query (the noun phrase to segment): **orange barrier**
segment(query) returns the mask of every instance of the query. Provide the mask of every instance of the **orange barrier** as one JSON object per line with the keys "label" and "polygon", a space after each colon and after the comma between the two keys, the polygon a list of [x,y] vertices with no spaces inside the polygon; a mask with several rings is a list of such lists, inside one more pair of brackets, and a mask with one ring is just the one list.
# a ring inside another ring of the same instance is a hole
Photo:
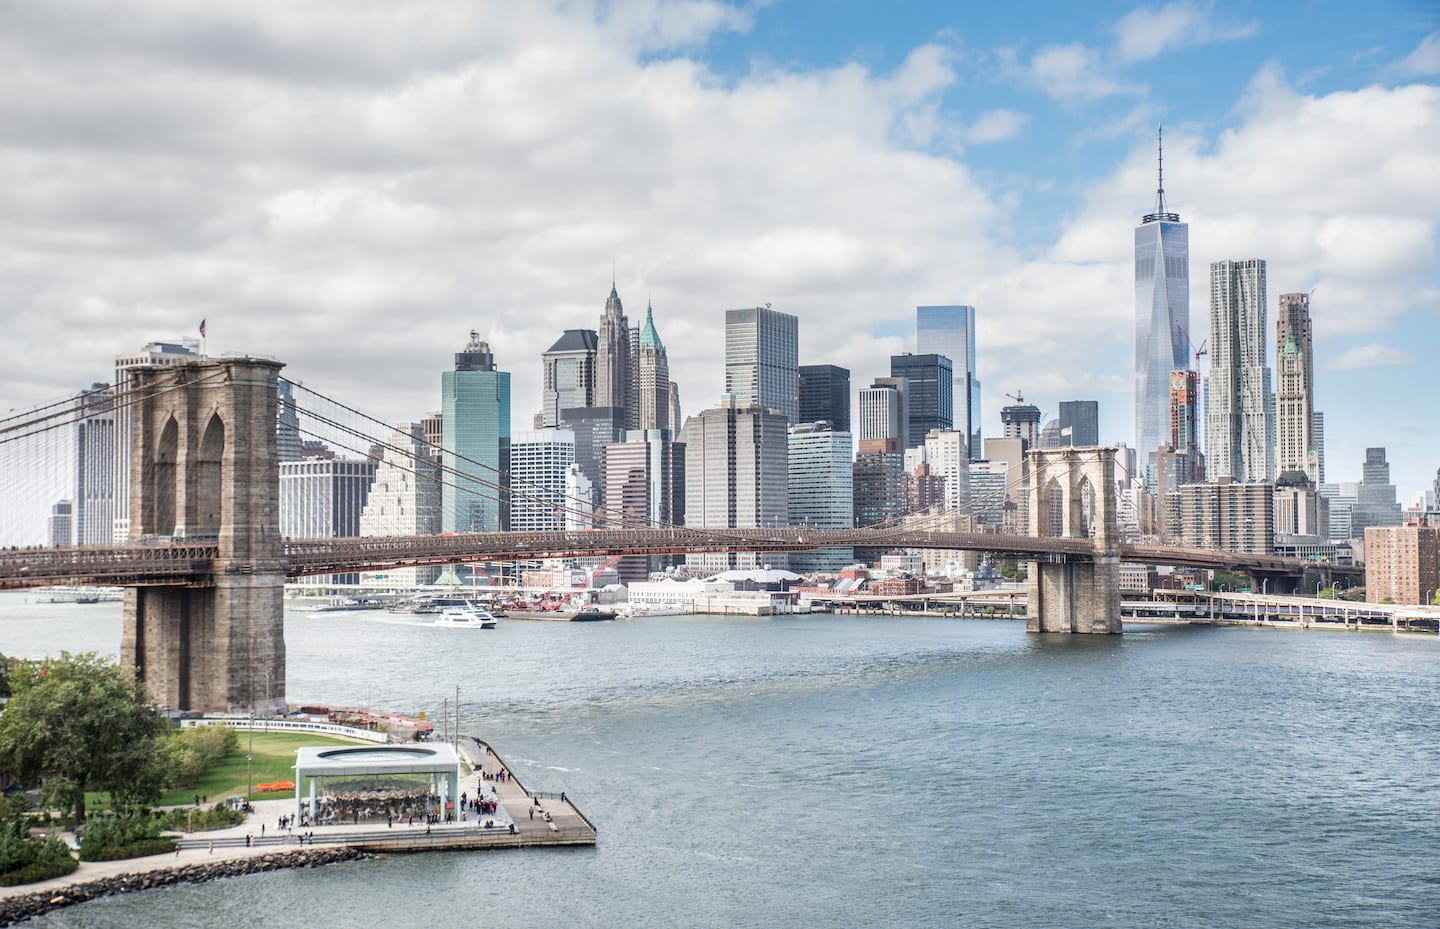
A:
{"label": "orange barrier", "polygon": [[296,788],[294,782],[288,781],[279,781],[277,782],[263,783],[255,785],[257,790],[263,792],[293,791]]}

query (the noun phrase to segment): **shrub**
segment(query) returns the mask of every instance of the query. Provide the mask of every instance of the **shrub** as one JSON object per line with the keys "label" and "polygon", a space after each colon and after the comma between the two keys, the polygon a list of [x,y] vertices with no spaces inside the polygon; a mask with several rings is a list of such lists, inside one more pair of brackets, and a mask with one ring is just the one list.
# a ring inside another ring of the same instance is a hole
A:
{"label": "shrub", "polygon": [[9,886],[46,880],[72,873],[79,866],[68,847],[54,835],[41,839],[20,839],[8,833],[0,839],[0,875],[0,886]]}
{"label": "shrub", "polygon": [[81,860],[93,862],[119,860],[161,854],[173,851],[178,844],[172,839],[160,838],[121,846],[107,847],[89,853],[83,845],[80,854]]}
{"label": "shrub", "polygon": [[12,800],[0,798],[0,887],[44,880],[73,872],[78,865],[67,846],[53,834],[41,839],[29,838],[30,824],[23,797]]}
{"label": "shrub", "polygon": [[201,726],[177,731],[167,739],[164,749],[166,780],[172,786],[183,786],[193,783],[207,770],[217,764],[233,751],[238,750],[238,736],[235,730],[225,726]]}
{"label": "shrub", "polygon": [[81,861],[107,861],[156,854],[174,850],[176,841],[161,836],[161,821],[146,810],[91,817],[86,823],[81,840],[80,857]]}
{"label": "shrub", "polygon": [[243,814],[223,803],[219,803],[208,809],[198,810],[189,807],[172,809],[162,814],[159,820],[162,829],[168,831],[205,831],[230,827],[244,822],[245,818]]}

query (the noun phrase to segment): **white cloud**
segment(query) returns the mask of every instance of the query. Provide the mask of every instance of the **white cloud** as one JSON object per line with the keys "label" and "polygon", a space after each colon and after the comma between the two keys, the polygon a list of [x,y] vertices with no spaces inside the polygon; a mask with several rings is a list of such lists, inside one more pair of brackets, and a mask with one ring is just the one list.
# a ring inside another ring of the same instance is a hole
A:
{"label": "white cloud", "polygon": [[[516,423],[539,404],[539,350],[565,328],[596,325],[613,260],[633,314],[649,291],[688,409],[701,409],[720,395],[719,310],[769,301],[806,319],[803,348],[809,356],[852,360],[863,377],[874,360],[868,331],[878,307],[896,315],[936,293],[958,290],[1007,258],[984,231],[996,225],[996,206],[960,164],[924,150],[946,128],[933,103],[954,78],[952,50],[926,44],[890,74],[850,65],[824,71],[764,71],[725,87],[685,57],[641,63],[613,40],[615,21],[656,7],[611,7],[605,21],[532,7],[477,3],[437,20],[398,14],[374,49],[357,42],[355,57],[315,63],[303,79],[276,76],[277,60],[331,44],[314,20],[261,7],[247,23],[248,46],[219,68],[200,63],[184,37],[226,28],[235,7],[169,8],[105,41],[114,26],[103,9],[73,19],[93,26],[74,37],[90,54],[59,54],[48,23],[15,23],[0,40],[0,193],[0,303],[15,309],[0,348],[36,359],[32,401],[54,398],[105,373],[115,354],[154,338],[188,334],[207,316],[212,351],[249,349],[284,358],[294,373],[391,419],[418,415],[435,406],[439,372],[473,327],[491,339],[500,363],[513,372]],[[384,18],[388,4],[328,10],[337,23]],[[460,32],[477,41],[468,55],[451,54]],[[666,41],[699,34],[660,23]]]}
{"label": "white cloud", "polygon": [[1025,72],[1030,81],[1051,97],[1068,102],[1082,102],[1119,94],[1139,94],[1145,92],[1143,85],[1123,83],[1110,76],[1099,55],[1094,49],[1079,43],[1042,47],[1032,58]]}
{"label": "white cloud", "polygon": [[1018,111],[1004,108],[997,108],[981,113],[965,131],[964,136],[966,141],[977,144],[1009,140],[1018,136],[1030,117],[1026,114]]}
{"label": "white cloud", "polygon": [[[1253,82],[1238,121],[1211,143],[1191,133],[1166,132],[1167,201],[1190,225],[1192,310],[1201,329],[1206,296],[1203,267],[1220,258],[1262,257],[1268,260],[1271,293],[1304,289],[1325,282],[1314,309],[1317,332],[1352,334],[1380,329],[1433,301],[1440,190],[1430,179],[1440,175],[1440,88],[1418,85],[1388,89],[1377,86],[1319,96],[1296,93],[1274,69],[1266,69]],[[1130,243],[1113,230],[1133,223],[1149,206],[1155,185],[1153,141],[1145,139],[1118,173],[1096,183],[1088,205],[1063,232],[1053,254],[1070,261],[1129,261]]]}
{"label": "white cloud", "polygon": [[1353,346],[1329,361],[1325,366],[1326,370],[1339,371],[1349,371],[1369,368],[1402,366],[1414,363],[1418,358],[1417,353],[1394,348],[1377,343]]}
{"label": "white cloud", "polygon": [[1399,70],[1405,74],[1419,76],[1432,76],[1440,74],[1440,32],[1435,32],[1426,36],[1415,50],[1399,63]]}
{"label": "white cloud", "polygon": [[[1056,244],[1031,261],[1011,246],[1012,196],[985,189],[941,140],[974,144],[1014,137],[1026,116],[997,108],[957,126],[936,101],[956,81],[954,51],[921,45],[894,72],[875,74],[857,65],[815,70],[764,70],[727,84],[684,55],[640,62],[590,10],[481,2],[397,7],[387,2],[263,6],[172,2],[125,11],[50,3],[5,10],[0,49],[0,354],[25,361],[0,377],[6,408],[48,402],[108,374],[114,355],[156,338],[189,334],[207,317],[212,351],[250,350],[283,358],[290,374],[388,420],[416,417],[437,407],[439,376],[472,327],[490,339],[501,367],[513,372],[513,422],[523,424],[540,402],[539,353],[565,329],[596,325],[614,262],[633,320],[649,295],[689,413],[713,404],[721,391],[722,309],[766,303],[800,316],[802,358],[851,366],[856,385],[886,372],[886,355],[908,348],[915,304],[944,301],[976,304],[987,419],[1017,386],[1042,403],[1085,394],[1102,398],[1108,424],[1127,423],[1133,292],[1131,228],[1151,204],[1154,164],[1150,130],[1137,131],[1133,155],[1106,177],[1077,179],[1092,194],[1068,216],[1055,210]],[[1268,69],[1219,136],[1167,131],[1167,191],[1190,224],[1195,340],[1203,338],[1204,263],[1247,254],[1269,258],[1273,293],[1322,285],[1314,307],[1318,337],[1375,332],[1436,303],[1435,238],[1440,192],[1440,88],[1422,85],[1302,95]],[[1072,101],[1119,91],[1095,54],[1078,45],[1035,55],[1055,89],[1073,82]],[[669,43],[734,24],[686,9],[708,26],[655,25]]]}
{"label": "white cloud", "polygon": [[738,8],[716,0],[611,0],[606,5],[602,23],[609,37],[624,47],[650,52],[688,48],[702,43],[712,35],[722,31],[748,32],[753,24],[753,11],[747,8]]}
{"label": "white cloud", "polygon": [[1232,23],[1219,21],[1211,5],[1181,1],[1158,7],[1140,7],[1122,18],[1115,26],[1116,53],[1122,62],[1137,62],[1151,59],[1170,49],[1245,38],[1259,31],[1259,22]]}

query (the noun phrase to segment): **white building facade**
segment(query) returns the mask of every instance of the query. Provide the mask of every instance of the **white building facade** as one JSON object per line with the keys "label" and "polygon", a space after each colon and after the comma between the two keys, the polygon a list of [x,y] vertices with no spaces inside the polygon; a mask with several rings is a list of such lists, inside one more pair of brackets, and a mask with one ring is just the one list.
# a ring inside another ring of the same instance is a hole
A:
{"label": "white building facade", "polygon": [[[441,530],[441,501],[439,469],[421,423],[406,423],[398,426],[388,439],[360,517],[359,536],[410,536],[438,534]],[[409,587],[432,583],[440,571],[437,567],[392,569],[362,575],[362,583],[399,587]]]}

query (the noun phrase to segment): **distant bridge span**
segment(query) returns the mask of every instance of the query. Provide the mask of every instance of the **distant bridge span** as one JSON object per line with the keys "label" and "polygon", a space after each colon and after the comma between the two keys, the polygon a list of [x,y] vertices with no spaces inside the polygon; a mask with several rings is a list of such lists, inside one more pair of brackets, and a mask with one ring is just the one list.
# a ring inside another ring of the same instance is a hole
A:
{"label": "distant bridge span", "polygon": [[[1091,560],[1095,550],[1090,540],[986,533],[887,529],[818,530],[786,528],[755,530],[703,530],[677,528],[536,532],[493,532],[427,536],[361,537],[283,540],[287,577],[393,570],[399,568],[475,562],[639,554],[670,554],[734,551],[793,551],[838,546],[981,551],[1015,559],[1054,562]],[[0,590],[64,584],[211,587],[217,574],[249,574],[246,562],[220,559],[217,541],[181,539],[110,546],[17,549],[0,552]],[[1313,564],[1299,559],[1121,542],[1120,556],[1126,562],[1231,570],[1260,575],[1301,577]]]}

